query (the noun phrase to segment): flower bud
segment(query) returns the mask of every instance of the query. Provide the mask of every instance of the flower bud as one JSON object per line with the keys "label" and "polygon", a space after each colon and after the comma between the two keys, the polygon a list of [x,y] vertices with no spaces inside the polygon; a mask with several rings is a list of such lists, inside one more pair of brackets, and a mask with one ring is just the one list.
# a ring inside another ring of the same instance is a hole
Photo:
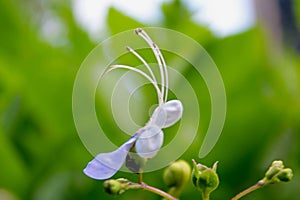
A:
{"label": "flower bud", "polygon": [[291,180],[293,176],[293,173],[291,169],[290,168],[286,168],[282,170],[278,173],[278,174],[277,176],[280,181],[287,182]]}
{"label": "flower bud", "polygon": [[169,187],[170,187],[170,189],[168,193],[174,196],[178,197],[181,193],[184,187],[187,183],[190,178],[191,172],[191,168],[187,162],[183,160],[178,160],[180,161],[173,162],[169,167],[165,169],[163,176],[164,183]]}
{"label": "flower bud", "polygon": [[128,181],[125,179],[120,179],[114,180],[116,179],[109,179],[111,180],[106,180],[103,184],[104,189],[108,194],[117,195],[118,195],[125,191],[122,186],[122,184],[124,181]]}
{"label": "flower bud", "polygon": [[191,169],[187,162],[183,160],[178,160],[180,161],[173,162],[169,167],[165,169],[163,176],[163,179],[165,183],[168,187],[178,186],[184,182],[186,183],[189,180],[191,172]]}
{"label": "flower bud", "polygon": [[209,197],[210,193],[215,190],[218,186],[219,184],[219,180],[218,176],[216,172],[217,164],[218,162],[215,163],[212,168],[208,168],[208,167],[201,164],[197,164],[193,159],[193,164],[194,166],[192,178],[193,183],[195,186],[202,194],[205,198]]}
{"label": "flower bud", "polygon": [[263,179],[266,184],[271,184],[279,182],[287,182],[291,180],[293,176],[292,170],[289,168],[284,168],[283,162],[280,160],[276,160],[278,161],[273,161],[271,165],[265,175],[264,179]]}
{"label": "flower bud", "polygon": [[279,172],[284,168],[283,162],[280,160],[276,160],[274,161],[273,161],[271,165],[265,175],[265,177],[269,180],[270,180]]}

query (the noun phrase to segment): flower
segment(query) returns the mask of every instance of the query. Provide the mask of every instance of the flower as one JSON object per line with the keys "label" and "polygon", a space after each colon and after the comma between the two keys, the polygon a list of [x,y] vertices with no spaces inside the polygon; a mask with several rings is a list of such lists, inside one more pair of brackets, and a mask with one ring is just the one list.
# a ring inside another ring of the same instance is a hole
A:
{"label": "flower", "polygon": [[[133,159],[139,159],[139,158],[147,160],[153,158],[161,147],[163,143],[164,135],[162,129],[169,127],[176,123],[182,117],[183,108],[182,103],[178,100],[173,100],[167,101],[168,89],[168,73],[165,61],[158,47],[142,29],[136,29],[135,32],[143,38],[150,46],[157,60],[161,75],[161,88],[159,88],[156,79],[150,67],[147,63],[139,54],[129,47],[125,48],[132,53],[143,62],[150,74],[149,76],[144,72],[131,66],[121,65],[115,65],[109,68],[102,76],[115,69],[121,68],[128,69],[140,74],[150,81],[157,91],[159,105],[154,111],[149,121],[144,127],[140,129],[126,142],[116,150],[112,152],[98,154],[92,161],[91,160],[83,171],[89,177],[100,180],[107,179],[111,177],[120,169],[127,157],[130,157],[127,159],[132,159],[129,154],[129,152],[137,152]],[[139,169],[132,169],[135,172],[139,172]]]}
{"label": "flower", "polygon": [[163,132],[160,128],[165,128],[170,126],[177,122],[181,118],[182,112],[182,103],[178,100],[171,100],[156,109],[153,114],[146,126],[142,128],[126,142],[116,150],[112,152],[106,153],[101,153],[96,156],[92,161],[90,161],[84,170],[84,173],[91,178],[100,180],[107,179],[114,175],[121,167],[125,160],[127,155],[133,146],[139,157],[149,159],[153,158],[157,153],[163,143]]}

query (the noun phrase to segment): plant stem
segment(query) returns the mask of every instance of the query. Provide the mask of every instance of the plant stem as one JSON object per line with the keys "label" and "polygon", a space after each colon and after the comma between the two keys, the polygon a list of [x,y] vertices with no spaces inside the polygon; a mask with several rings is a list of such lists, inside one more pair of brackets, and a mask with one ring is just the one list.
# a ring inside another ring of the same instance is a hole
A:
{"label": "plant stem", "polygon": [[254,185],[248,188],[241,192],[231,199],[232,200],[237,200],[256,190],[264,186],[265,185],[265,181],[261,180],[259,181]]}
{"label": "plant stem", "polygon": [[175,197],[179,197],[182,192],[182,187],[180,188],[176,187],[172,187],[168,190],[168,194],[169,194]]}
{"label": "plant stem", "polygon": [[167,193],[159,189],[148,185],[144,183],[138,183],[140,184],[135,183],[131,183],[128,185],[128,189],[143,189],[159,195],[165,198],[165,199],[172,200],[178,200],[178,199]]}
{"label": "plant stem", "polygon": [[211,198],[209,196],[211,195],[208,193],[202,192],[202,200],[209,200]]}
{"label": "plant stem", "polygon": [[143,183],[143,175],[141,171],[138,175],[138,183],[141,184]]}

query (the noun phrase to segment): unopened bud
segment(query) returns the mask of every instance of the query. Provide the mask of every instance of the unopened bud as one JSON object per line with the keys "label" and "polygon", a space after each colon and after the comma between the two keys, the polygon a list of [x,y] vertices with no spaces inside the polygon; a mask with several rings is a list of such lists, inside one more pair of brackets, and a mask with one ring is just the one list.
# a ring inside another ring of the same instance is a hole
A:
{"label": "unopened bud", "polygon": [[270,180],[279,172],[284,168],[283,162],[280,160],[276,160],[274,161],[273,161],[271,165],[265,175],[265,177],[269,180]]}
{"label": "unopened bud", "polygon": [[287,182],[291,180],[293,176],[292,170],[289,168],[284,168],[283,162],[280,160],[275,160],[277,161],[273,161],[271,165],[265,175],[264,182],[268,184],[271,184],[279,182]]}
{"label": "unopened bud", "polygon": [[117,195],[118,195],[125,191],[124,190],[122,186],[122,182],[124,182],[124,180],[128,181],[125,179],[122,179],[118,180],[120,179],[115,180],[113,179],[109,179],[111,180],[106,180],[103,184],[104,189],[108,194]]}
{"label": "unopened bud", "polygon": [[208,167],[201,164],[197,164],[193,159],[193,164],[194,166],[192,178],[193,183],[197,189],[201,192],[203,196],[209,196],[209,194],[217,188],[219,184],[219,180],[218,176],[216,172],[217,164],[218,162],[215,163],[212,168],[208,168]]}
{"label": "unopened bud", "polygon": [[293,174],[292,169],[288,168],[284,168],[286,169],[281,170],[278,174],[277,176],[280,181],[287,182],[291,180],[293,176]]}
{"label": "unopened bud", "polygon": [[173,163],[168,167],[165,170],[163,176],[164,183],[170,188],[169,194],[170,194],[177,197],[181,194],[182,190],[189,180],[190,178],[191,172],[191,168],[187,162],[183,160],[180,160]]}

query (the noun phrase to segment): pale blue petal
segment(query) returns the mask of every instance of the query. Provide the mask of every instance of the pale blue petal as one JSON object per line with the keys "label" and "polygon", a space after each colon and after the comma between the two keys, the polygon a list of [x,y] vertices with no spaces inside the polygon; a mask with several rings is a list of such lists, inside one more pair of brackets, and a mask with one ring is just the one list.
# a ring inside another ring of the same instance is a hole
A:
{"label": "pale blue petal", "polygon": [[161,128],[166,128],[171,126],[177,122],[182,116],[183,108],[182,103],[178,100],[171,100],[156,108],[151,118],[149,125],[155,125]]}
{"label": "pale blue petal", "polygon": [[167,116],[166,120],[162,128],[166,128],[171,126],[175,124],[182,116],[183,108],[182,103],[178,100],[171,100],[167,102],[166,102],[163,106]]}
{"label": "pale blue petal", "polygon": [[116,150],[112,152],[106,153],[101,153],[96,156],[93,160],[89,162],[85,169],[83,171],[86,175],[94,179],[102,180],[107,179],[113,176],[121,167],[124,162],[129,151],[133,145],[136,140],[137,136],[137,134],[136,134]]}
{"label": "pale blue petal", "polygon": [[146,128],[140,133],[140,135],[137,139],[135,146],[136,151],[140,157],[145,158],[151,159],[152,158],[156,155],[158,151],[161,147],[163,143],[164,136],[162,131],[159,127],[155,126],[150,126]]}

